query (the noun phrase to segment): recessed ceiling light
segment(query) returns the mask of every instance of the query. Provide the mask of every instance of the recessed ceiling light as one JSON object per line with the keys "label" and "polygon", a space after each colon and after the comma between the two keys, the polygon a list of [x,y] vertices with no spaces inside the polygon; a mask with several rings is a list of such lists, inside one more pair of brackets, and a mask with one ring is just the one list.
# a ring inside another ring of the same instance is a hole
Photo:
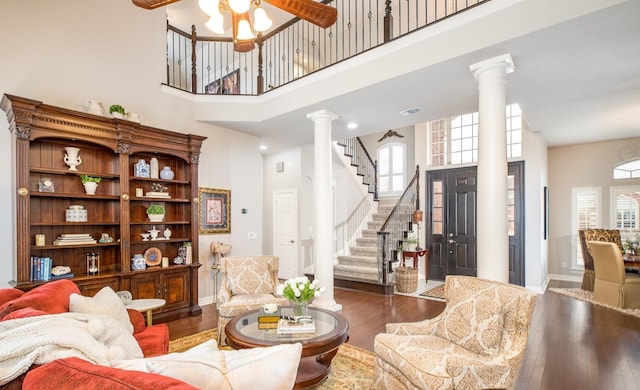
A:
{"label": "recessed ceiling light", "polygon": [[261,150],[267,150],[267,146],[265,145],[260,145],[259,148]]}
{"label": "recessed ceiling light", "polygon": [[358,124],[353,122],[349,123],[348,122],[347,128],[350,129],[354,129],[358,127]]}
{"label": "recessed ceiling light", "polygon": [[420,112],[422,112],[422,110],[420,108],[416,107],[408,109],[401,111],[400,110],[400,114],[406,116]]}

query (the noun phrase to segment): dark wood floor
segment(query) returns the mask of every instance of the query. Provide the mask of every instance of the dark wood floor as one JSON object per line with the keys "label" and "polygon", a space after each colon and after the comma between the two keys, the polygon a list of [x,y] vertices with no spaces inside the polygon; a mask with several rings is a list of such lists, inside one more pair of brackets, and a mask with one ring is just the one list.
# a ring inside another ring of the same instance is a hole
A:
{"label": "dark wood floor", "polygon": [[[528,346],[516,389],[640,389],[640,319],[548,291],[538,297],[532,321]],[[372,293],[357,292],[336,288],[334,300],[343,305],[342,313],[350,323],[350,344],[372,351],[374,335],[384,331],[385,323],[392,322],[416,321],[436,316],[443,310],[444,304],[439,302],[397,295],[388,297]],[[214,305],[203,306],[203,315],[169,322],[171,340],[215,327],[217,323],[217,313]],[[552,281],[549,287],[580,287],[575,283]]]}

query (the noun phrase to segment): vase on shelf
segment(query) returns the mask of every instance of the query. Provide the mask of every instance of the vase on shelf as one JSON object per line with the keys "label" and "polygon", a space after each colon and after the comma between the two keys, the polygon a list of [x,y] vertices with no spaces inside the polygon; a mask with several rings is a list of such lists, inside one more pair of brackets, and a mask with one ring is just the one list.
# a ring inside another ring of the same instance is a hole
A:
{"label": "vase on shelf", "polygon": [[87,195],[95,195],[97,189],[98,183],[94,182],[86,182],[84,183],[83,184]]}
{"label": "vase on shelf", "polygon": [[161,179],[168,180],[173,180],[174,176],[174,173],[169,166],[165,166],[160,172],[159,174]]}
{"label": "vase on shelf", "polygon": [[308,314],[308,301],[301,302],[297,301],[293,301],[292,304],[293,304],[293,308],[294,316],[307,316]]}
{"label": "vase on shelf", "polygon": [[153,178],[159,178],[159,171],[158,160],[155,158],[151,158],[150,163],[150,177]]}
{"label": "vase on shelf", "polygon": [[77,171],[77,166],[81,164],[82,161],[79,155],[80,148],[74,147],[65,147],[66,154],[65,152],[64,160],[65,164],[69,166],[69,170],[73,171]]}

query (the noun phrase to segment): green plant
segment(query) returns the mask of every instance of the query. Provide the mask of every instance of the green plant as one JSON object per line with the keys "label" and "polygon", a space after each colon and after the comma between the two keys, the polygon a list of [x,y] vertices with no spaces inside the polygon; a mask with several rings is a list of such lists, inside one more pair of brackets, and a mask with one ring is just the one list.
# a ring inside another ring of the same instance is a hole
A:
{"label": "green plant", "polygon": [[98,183],[102,180],[101,179],[100,177],[94,177],[87,175],[81,175],[81,180],[82,184],[84,184],[90,182]]}
{"label": "green plant", "polygon": [[155,204],[150,206],[146,209],[147,214],[165,214],[165,210],[163,206]]}
{"label": "green plant", "polygon": [[117,104],[114,104],[110,106],[109,111],[110,114],[117,112],[123,115],[125,115],[125,109],[121,106]]}

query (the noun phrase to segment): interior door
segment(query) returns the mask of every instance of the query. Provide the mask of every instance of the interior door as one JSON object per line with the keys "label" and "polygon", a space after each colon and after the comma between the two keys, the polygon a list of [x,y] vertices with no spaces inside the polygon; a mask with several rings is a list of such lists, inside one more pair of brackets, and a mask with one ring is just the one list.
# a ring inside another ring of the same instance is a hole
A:
{"label": "interior door", "polygon": [[[476,207],[477,167],[464,168],[435,171],[427,171],[426,176],[426,245],[430,249],[429,264],[429,279],[442,280],[449,274],[477,276],[476,249]],[[524,285],[524,162],[513,162],[508,165],[508,221],[509,247],[509,282],[513,284]]]}
{"label": "interior door", "polygon": [[469,168],[455,169],[443,171],[427,172],[427,201],[430,202],[427,212],[427,221],[431,222],[431,234],[427,234],[427,244],[431,250],[429,260],[429,279],[443,280],[447,274],[476,276],[476,167]]}
{"label": "interior door", "polygon": [[293,189],[289,190],[275,191],[273,198],[273,241],[274,255],[279,256],[279,271],[278,278],[285,279],[293,278],[299,275],[297,256],[298,241],[297,236],[298,227],[297,220],[297,190]]}

